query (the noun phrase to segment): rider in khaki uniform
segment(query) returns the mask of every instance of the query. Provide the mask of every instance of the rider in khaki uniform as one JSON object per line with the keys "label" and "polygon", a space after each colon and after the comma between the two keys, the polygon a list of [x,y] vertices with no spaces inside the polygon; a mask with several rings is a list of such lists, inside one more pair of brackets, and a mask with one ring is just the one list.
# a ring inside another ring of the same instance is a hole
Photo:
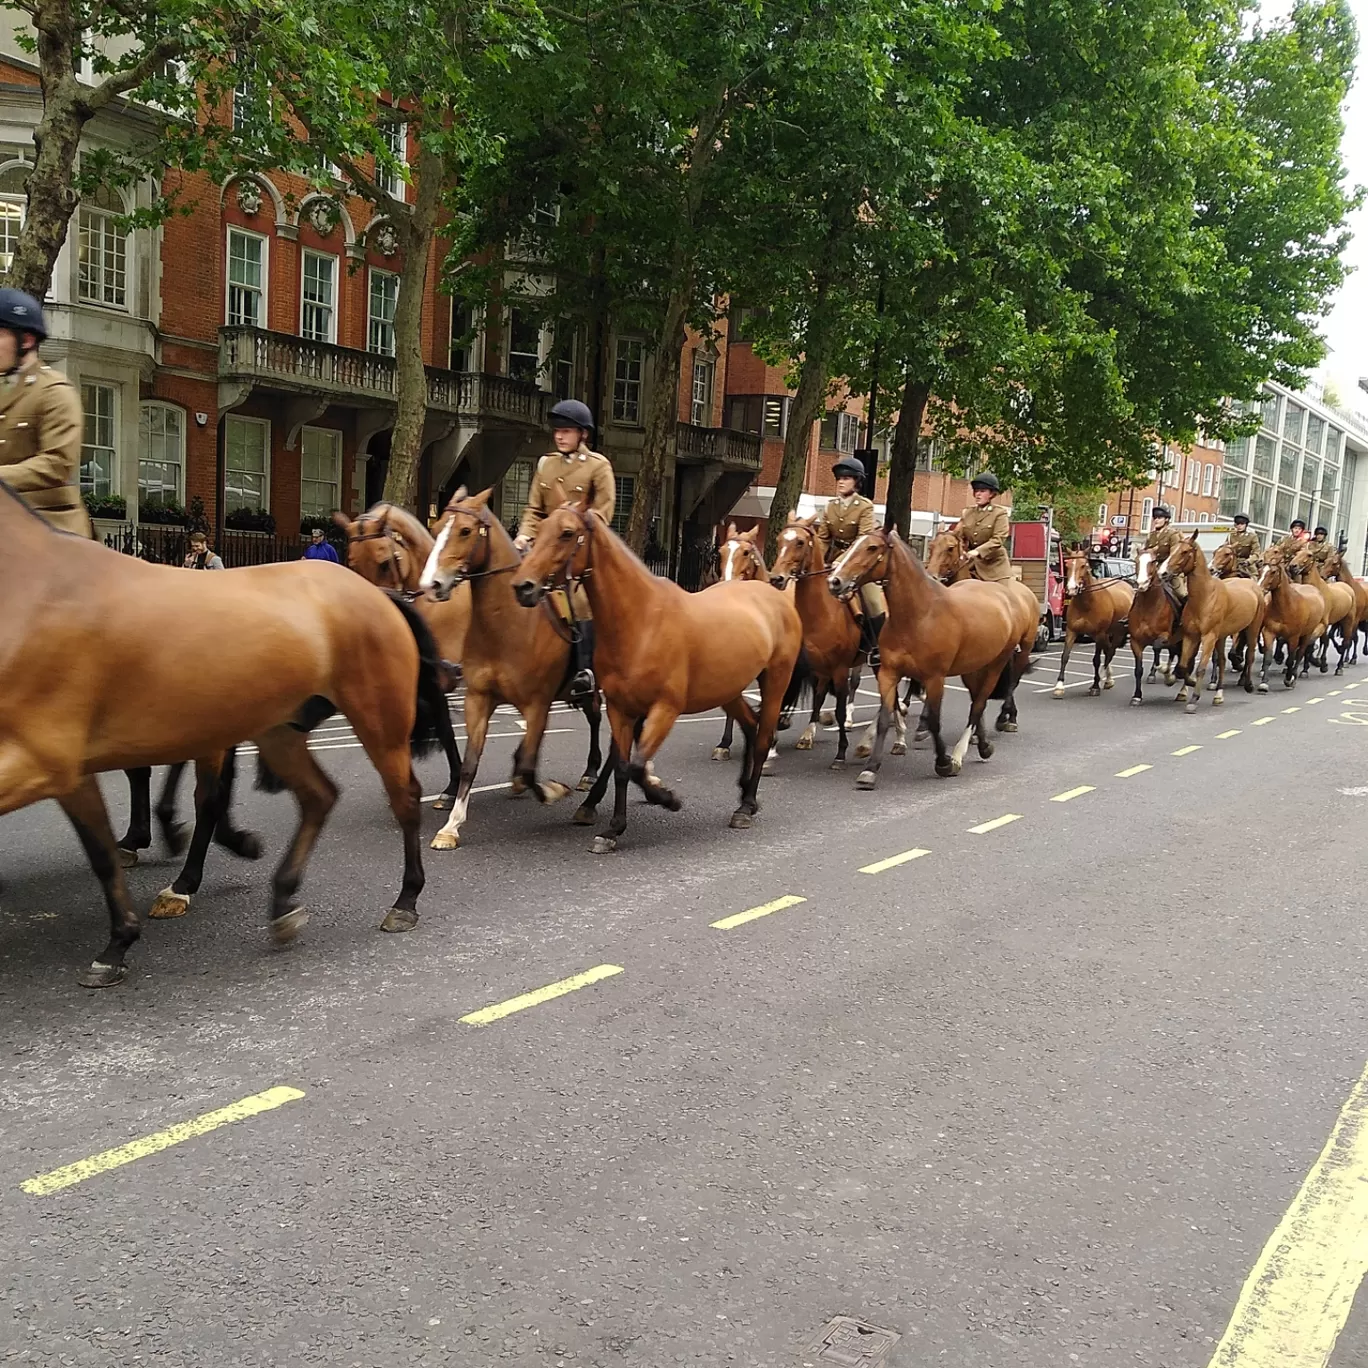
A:
{"label": "rider in khaki uniform", "polygon": [[987,581],[1004,581],[1012,578],[1012,568],[1007,549],[1010,516],[1006,507],[992,502],[994,495],[1000,492],[1000,483],[993,472],[983,472],[970,482],[975,504],[964,509],[956,530],[965,549],[971,573],[977,579]]}
{"label": "rider in khaki uniform", "polygon": [[1328,540],[1328,529],[1323,526],[1317,526],[1314,532],[1313,538],[1307,549],[1320,574],[1324,578],[1327,559],[1334,549]]}
{"label": "rider in khaki uniform", "polygon": [[[561,400],[550,411],[555,450],[542,457],[533,475],[527,506],[523,513],[515,543],[520,551],[528,549],[545,517],[566,502],[578,502],[588,491],[592,510],[611,522],[615,505],[615,484],[612,466],[606,457],[590,449],[588,443],[593,433],[593,416],[586,404],[576,400]],[[597,688],[592,668],[592,638],[584,629],[578,629],[575,636],[575,661],[577,669],[566,695],[570,702],[586,702]],[[586,622],[593,616],[582,586],[576,586],[573,597],[573,621]]]}
{"label": "rider in khaki uniform", "polygon": [[[846,456],[831,466],[836,480],[837,497],[828,502],[815,524],[815,535],[826,565],[830,566],[861,536],[874,532],[874,504],[858,492],[866,474],[863,464],[856,457]],[[858,592],[864,610],[861,625],[863,644],[871,665],[878,667],[877,642],[886,618],[887,608],[882,585],[868,582]]]}
{"label": "rider in khaki uniform", "polygon": [[1291,523],[1289,533],[1278,541],[1274,549],[1281,553],[1287,562],[1308,542],[1304,520],[1296,519]]}
{"label": "rider in khaki uniform", "polygon": [[1262,565],[1262,549],[1257,535],[1249,530],[1249,516],[1245,512],[1234,517],[1234,529],[1229,536],[1226,543],[1235,553],[1237,560],[1235,573],[1236,577],[1253,578]]}
{"label": "rider in khaki uniform", "polygon": [[[1166,505],[1158,505],[1153,509],[1151,529],[1139,551],[1154,554],[1153,571],[1159,572],[1182,538],[1171,525],[1172,511]],[[1170,586],[1180,603],[1186,601],[1188,590],[1186,575],[1171,576]]]}
{"label": "rider in khaki uniform", "polygon": [[88,538],[93,531],[79,488],[83,420],[78,394],[63,374],[41,362],[37,348],[47,334],[41,307],[32,297],[11,288],[0,289],[0,480],[54,527]]}

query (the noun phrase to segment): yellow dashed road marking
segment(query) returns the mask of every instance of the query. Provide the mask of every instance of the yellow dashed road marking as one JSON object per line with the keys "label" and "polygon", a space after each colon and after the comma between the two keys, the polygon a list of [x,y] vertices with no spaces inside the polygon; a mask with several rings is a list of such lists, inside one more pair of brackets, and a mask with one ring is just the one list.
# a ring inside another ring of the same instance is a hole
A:
{"label": "yellow dashed road marking", "polygon": [[1139,764],[1124,770],[1117,773],[1115,777],[1127,778],[1132,777],[1146,771],[1150,770],[1152,766],[1148,764]]}
{"label": "yellow dashed road marking", "polygon": [[1053,796],[1050,801],[1059,803],[1066,802],[1090,792],[1095,791],[1095,786],[1082,785]]}
{"label": "yellow dashed road marking", "polygon": [[484,1026],[510,1015],[549,1001],[623,972],[622,966],[605,964],[466,1015],[460,1018],[461,1023],[473,1026]]}
{"label": "yellow dashed road marking", "polygon": [[1301,710],[1299,706],[1294,705],[1283,709],[1282,712],[1285,714],[1290,714],[1298,712]]}
{"label": "yellow dashed road marking", "polygon": [[246,1119],[303,1097],[305,1093],[293,1087],[278,1086],[142,1138],[27,1180],[21,1184],[22,1190],[31,1195],[42,1196],[67,1188],[97,1175],[128,1164],[228,1124]]}
{"label": "yellow dashed road marking", "polygon": [[1175,756],[1184,756],[1196,752],[1203,747],[1194,744],[1183,747],[1170,753]]}
{"label": "yellow dashed road marking", "polygon": [[767,915],[805,902],[806,898],[795,895],[786,895],[773,901],[729,916],[710,924],[713,929],[728,930]]}
{"label": "yellow dashed road marking", "polygon": [[1330,1138],[1281,1222],[1269,1239],[1242,1290],[1231,1320],[1208,1368],[1325,1368],[1351,1309],[1358,1286],[1368,1270],[1368,1069],[1364,1070],[1342,1109]]}
{"label": "yellow dashed road marking", "polygon": [[972,827],[967,830],[973,834],[985,834],[1021,819],[1021,814],[1009,814],[1002,816]]}
{"label": "yellow dashed road marking", "polygon": [[1275,716],[1269,715],[1254,720],[1251,724],[1253,726],[1263,726],[1275,720]]}
{"label": "yellow dashed road marking", "polygon": [[1343,691],[1339,689],[1329,690],[1329,696],[1333,697],[1338,695]]}
{"label": "yellow dashed road marking", "polygon": [[1218,734],[1216,739],[1228,739],[1241,734],[1241,729],[1232,729]]}
{"label": "yellow dashed road marking", "polygon": [[895,855],[860,868],[859,872],[866,874],[877,874],[889,869],[928,855],[930,851],[917,848]]}
{"label": "yellow dashed road marking", "polygon": [[1314,697],[1306,701],[1306,706],[1315,705],[1325,700],[1321,697]]}

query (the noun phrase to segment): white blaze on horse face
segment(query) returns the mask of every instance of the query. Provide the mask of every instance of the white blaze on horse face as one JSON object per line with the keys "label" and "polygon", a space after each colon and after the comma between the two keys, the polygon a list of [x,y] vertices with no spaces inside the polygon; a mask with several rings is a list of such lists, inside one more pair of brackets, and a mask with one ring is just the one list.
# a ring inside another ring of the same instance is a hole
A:
{"label": "white blaze on horse face", "polygon": [[1142,551],[1139,557],[1137,567],[1137,580],[1138,586],[1142,590],[1148,587],[1152,573],[1153,553],[1148,551]]}
{"label": "white blaze on horse face", "polygon": [[844,569],[847,563],[868,539],[868,534],[861,534],[838,560],[832,568],[830,579],[835,581],[844,577]]}
{"label": "white blaze on horse face", "polygon": [[1081,584],[1080,579],[1078,562],[1071,560],[1069,574],[1066,587],[1068,594],[1075,595],[1080,591]]}
{"label": "white blaze on horse face", "polygon": [[420,588],[424,590],[432,588],[436,583],[441,555],[449,539],[451,529],[454,519],[454,515],[446,520],[435,540],[433,548],[427,560],[420,582]]}
{"label": "white blaze on horse face", "polygon": [[734,559],[737,548],[737,543],[729,540],[724,546],[723,570],[722,577],[723,581],[728,581],[733,578],[734,568]]}

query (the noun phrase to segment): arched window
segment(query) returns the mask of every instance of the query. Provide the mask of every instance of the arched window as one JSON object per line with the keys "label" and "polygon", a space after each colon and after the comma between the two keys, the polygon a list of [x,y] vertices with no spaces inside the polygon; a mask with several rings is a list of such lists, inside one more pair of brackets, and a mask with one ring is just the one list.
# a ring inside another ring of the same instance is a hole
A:
{"label": "arched window", "polygon": [[30,169],[27,165],[13,164],[0,173],[0,271],[8,271],[11,266],[24,220],[27,202],[26,187]]}
{"label": "arched window", "polygon": [[127,308],[127,235],[117,221],[127,210],[118,192],[102,186],[91,198],[82,204],[79,217],[78,295],[80,301],[120,309]]}

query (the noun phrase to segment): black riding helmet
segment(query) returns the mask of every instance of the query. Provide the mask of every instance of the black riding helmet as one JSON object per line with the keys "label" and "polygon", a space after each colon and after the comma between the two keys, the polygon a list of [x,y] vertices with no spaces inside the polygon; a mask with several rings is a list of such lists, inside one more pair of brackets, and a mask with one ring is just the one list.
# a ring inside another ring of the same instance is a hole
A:
{"label": "black riding helmet", "polygon": [[595,426],[592,413],[588,406],[581,401],[570,399],[566,399],[558,402],[552,407],[548,416],[551,426],[577,427],[591,432]]}
{"label": "black riding helmet", "polygon": [[0,288],[0,326],[18,332],[32,333],[41,341],[48,336],[42,308],[38,301],[29,294],[10,287]]}
{"label": "black riding helmet", "polygon": [[1291,522],[1289,530],[1294,530],[1300,527],[1303,531],[1307,528],[1304,520],[1297,518]]}
{"label": "black riding helmet", "polygon": [[1323,535],[1328,537],[1328,529],[1323,526],[1317,526],[1314,530],[1313,535],[1318,537]]}
{"label": "black riding helmet", "polygon": [[1152,519],[1161,518],[1171,521],[1173,516],[1172,510],[1167,506],[1161,504],[1154,508],[1151,515]]}
{"label": "black riding helmet", "polygon": [[1245,513],[1235,515],[1233,521],[1237,526],[1241,524],[1248,525],[1250,521],[1249,515]]}
{"label": "black riding helmet", "polygon": [[856,458],[852,456],[845,456],[836,462],[831,468],[833,475],[838,478],[845,476],[853,477],[862,483],[866,476],[866,471],[862,463]]}
{"label": "black riding helmet", "polygon": [[992,471],[985,471],[971,479],[971,489],[986,488],[995,493],[1000,492],[1001,487],[998,479]]}

